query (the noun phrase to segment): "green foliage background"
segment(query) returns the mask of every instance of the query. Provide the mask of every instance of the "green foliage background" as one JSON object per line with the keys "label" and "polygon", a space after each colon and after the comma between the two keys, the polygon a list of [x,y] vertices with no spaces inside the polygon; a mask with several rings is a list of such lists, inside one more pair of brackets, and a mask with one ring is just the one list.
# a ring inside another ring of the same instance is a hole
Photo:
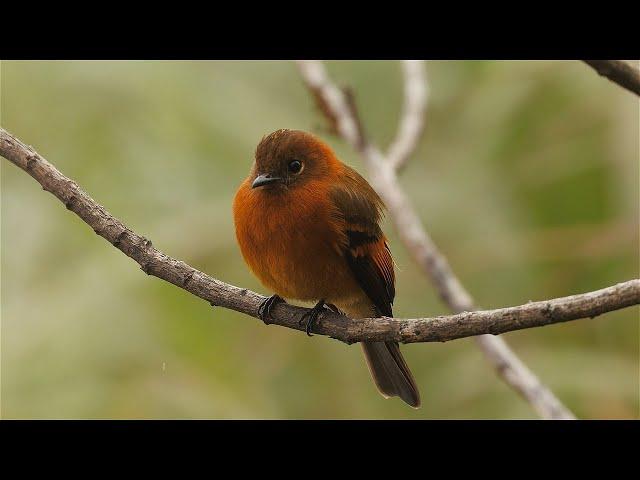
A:
{"label": "green foliage background", "polygon": [[[403,347],[423,394],[423,407],[415,412],[397,400],[384,400],[376,393],[358,348],[317,336],[312,338],[210,305],[141,271],[17,168],[2,159],[2,417],[16,418],[536,418],[530,407],[498,380],[471,339]],[[427,64],[431,92],[425,137],[401,179],[428,229],[478,303],[488,308],[583,292],[638,276],[638,99],[578,62],[484,62],[434,61]],[[311,130],[326,138],[344,161],[363,171],[360,161],[342,141],[328,135],[291,62],[7,62],[1,64],[1,125],[34,147],[110,211],[165,252],[230,283],[267,293],[247,271],[235,242],[230,205],[237,186],[247,174],[257,142],[264,134],[283,127]],[[589,418],[639,417],[639,333],[637,307],[603,317],[504,335],[517,352],[578,416]],[[354,88],[367,131],[383,147],[393,140],[402,99],[401,76],[398,62],[328,62],[333,78]],[[399,269],[395,312],[400,316],[447,314],[387,223],[386,227]]]}

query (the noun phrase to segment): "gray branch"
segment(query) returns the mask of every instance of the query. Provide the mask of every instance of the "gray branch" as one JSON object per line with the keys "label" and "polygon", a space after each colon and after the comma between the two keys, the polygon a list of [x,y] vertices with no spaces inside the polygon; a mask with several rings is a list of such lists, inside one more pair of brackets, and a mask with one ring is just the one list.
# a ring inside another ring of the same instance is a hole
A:
{"label": "gray branch", "polygon": [[388,161],[396,170],[400,170],[417,147],[425,128],[425,117],[428,95],[428,83],[426,79],[424,61],[414,60],[404,60],[402,64],[404,79],[404,96],[403,107],[396,137],[388,149],[387,156]]}
{"label": "gray branch", "polygon": [[[457,315],[411,319],[379,318],[353,319],[328,311],[321,315],[314,331],[319,334],[329,336],[349,344],[364,341],[397,341],[405,343],[426,342],[442,342],[486,333],[497,334],[519,329],[536,327],[583,318],[591,317],[640,303],[640,280],[633,280],[593,292],[502,309],[461,313]],[[65,176],[32,148],[0,127],[0,154],[33,177],[45,190],[51,193],[102,237],[135,261],[146,274],[155,276],[181,288],[210,303],[258,318],[257,309],[265,297],[254,292],[225,283],[159,251],[148,239],[134,232],[95,201],[72,180]],[[273,323],[285,327],[303,331],[305,326],[298,323],[306,309],[286,304],[277,304],[273,310]]]}

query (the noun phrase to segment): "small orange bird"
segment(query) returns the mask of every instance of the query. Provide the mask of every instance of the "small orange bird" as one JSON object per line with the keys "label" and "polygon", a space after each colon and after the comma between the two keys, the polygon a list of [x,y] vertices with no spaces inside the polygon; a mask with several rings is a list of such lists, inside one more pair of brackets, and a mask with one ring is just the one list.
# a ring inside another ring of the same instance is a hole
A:
{"label": "small orange bird", "polygon": [[[267,323],[272,305],[285,299],[318,302],[307,314],[307,334],[326,305],[335,308],[352,318],[392,316],[392,306],[395,295],[395,278],[392,257],[380,224],[384,205],[374,189],[354,170],[341,162],[327,145],[312,135],[302,131],[281,129],[263,138],[257,148],[251,171],[236,193],[233,206],[236,235],[245,261],[264,286],[276,293],[260,305],[259,316]],[[414,379],[395,342],[364,342],[362,346],[370,372],[380,393],[385,397],[398,396],[412,407],[420,407],[420,396]]]}

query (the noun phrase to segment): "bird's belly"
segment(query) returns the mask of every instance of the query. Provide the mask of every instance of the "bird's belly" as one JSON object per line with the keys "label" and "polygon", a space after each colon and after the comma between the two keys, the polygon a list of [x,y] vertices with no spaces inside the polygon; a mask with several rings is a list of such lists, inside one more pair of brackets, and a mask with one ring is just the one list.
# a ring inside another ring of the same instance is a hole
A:
{"label": "bird's belly", "polygon": [[277,294],[285,298],[306,301],[315,301],[322,299],[332,303],[338,300],[356,295],[360,290],[336,242],[335,232],[329,231],[325,222],[315,222],[311,219],[300,217],[293,221],[289,218],[286,229],[275,219],[265,222],[258,228],[239,230],[239,242],[244,256],[251,269],[265,286]]}

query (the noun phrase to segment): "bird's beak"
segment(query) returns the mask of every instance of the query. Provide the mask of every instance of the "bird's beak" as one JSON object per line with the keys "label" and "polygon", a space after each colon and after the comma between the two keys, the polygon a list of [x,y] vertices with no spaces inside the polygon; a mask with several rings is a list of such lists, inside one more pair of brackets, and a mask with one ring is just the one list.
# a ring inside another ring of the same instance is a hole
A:
{"label": "bird's beak", "polygon": [[276,177],[271,175],[272,174],[266,173],[268,174],[262,174],[255,178],[255,179],[252,184],[252,188],[255,188],[274,183],[280,181],[281,179],[280,177]]}

